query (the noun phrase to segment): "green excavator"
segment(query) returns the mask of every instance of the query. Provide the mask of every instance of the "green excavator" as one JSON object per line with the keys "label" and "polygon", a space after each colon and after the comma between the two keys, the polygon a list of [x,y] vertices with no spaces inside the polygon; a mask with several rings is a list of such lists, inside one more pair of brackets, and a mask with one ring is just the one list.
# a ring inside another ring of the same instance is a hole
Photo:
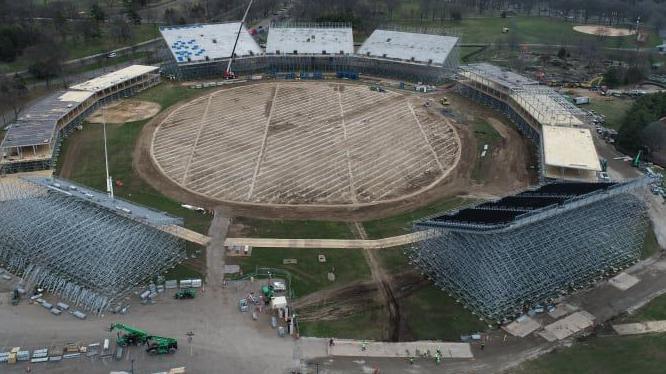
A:
{"label": "green excavator", "polygon": [[[113,323],[110,328],[110,331],[119,330],[118,334],[117,343],[119,346],[124,347],[130,345],[135,345],[144,344],[148,346],[146,350],[148,353],[159,354],[173,353],[178,349],[177,340],[172,338],[149,335],[146,331],[130,326],[119,323]],[[121,330],[125,334],[120,334]]]}

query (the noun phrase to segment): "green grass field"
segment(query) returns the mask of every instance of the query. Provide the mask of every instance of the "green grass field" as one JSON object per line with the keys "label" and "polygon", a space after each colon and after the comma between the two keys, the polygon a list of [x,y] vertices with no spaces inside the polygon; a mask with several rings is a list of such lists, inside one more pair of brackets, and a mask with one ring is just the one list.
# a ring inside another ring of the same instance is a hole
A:
{"label": "green grass field", "polygon": [[[226,262],[240,264],[243,273],[253,272],[258,267],[267,267],[283,269],[289,271],[292,275],[292,288],[297,298],[326,288],[343,286],[355,281],[370,279],[370,270],[361,251],[353,249],[305,249],[283,248],[254,248],[250,257],[228,257]],[[297,264],[283,265],[283,259],[297,259]],[[327,273],[333,270],[337,278],[332,282],[328,280]],[[317,259],[320,254],[326,255],[326,263],[320,263]]]}
{"label": "green grass field", "polygon": [[[463,19],[462,21],[451,21],[447,20],[443,22],[426,19],[423,22],[419,19],[397,19],[393,21],[401,25],[452,29],[457,31],[461,34],[463,43],[488,43],[507,42],[513,39],[518,43],[570,45],[588,41],[600,40],[605,47],[624,48],[630,48],[634,46],[635,36],[617,37],[608,37],[601,39],[597,36],[580,33],[573,30],[574,24],[553,18],[533,16],[519,16],[506,18],[496,17]],[[654,47],[662,43],[655,31],[651,31],[646,47]],[[508,27],[511,31],[502,34],[503,27]]]}
{"label": "green grass field", "polygon": [[377,220],[363,222],[363,226],[370,239],[377,239],[410,233],[413,222],[421,218],[452,209],[473,202],[467,199],[456,197],[448,197],[430,204],[421,208],[394,216]]}
{"label": "green grass field", "polygon": [[[152,188],[137,175],[132,166],[132,156],[135,143],[143,127],[149,121],[146,120],[118,125],[107,125],[107,134],[110,171],[115,181],[121,181],[124,186],[116,188],[115,193],[120,197],[185,218],[185,225],[189,228],[203,233],[207,232],[211,217],[182,208],[179,203],[168,198]],[[86,124],[82,131],[73,133],[63,144],[61,155],[66,155],[68,150],[72,143],[77,143],[77,150],[76,155],[70,155],[77,160],[70,179],[99,190],[106,190],[103,145],[103,129],[101,125],[95,124]],[[158,102],[165,108],[182,99],[193,96],[201,91],[190,90],[174,85],[164,83],[158,86],[145,91],[136,96],[135,99]],[[58,172],[62,168],[63,157],[61,157],[57,168]]]}
{"label": "green grass field", "polygon": [[616,374],[639,373],[643,374],[664,373],[664,368],[666,364],[666,334],[653,334],[655,335],[598,337],[581,342],[576,342],[572,347],[561,349],[545,355],[537,359],[524,364],[509,373],[522,374],[530,374],[534,373],[547,374],[563,374],[567,373],[594,374]]}
{"label": "green grass field", "polygon": [[641,259],[645,259],[653,255],[661,250],[656,238],[654,231],[651,223],[644,240],[644,244],[641,253]]}
{"label": "green grass field", "polygon": [[621,320],[622,323],[638,322],[649,321],[666,320],[666,295],[662,295],[657,297],[651,301],[642,308],[636,313],[632,315],[626,317]]}
{"label": "green grass field", "polygon": [[495,145],[501,141],[502,139],[501,135],[496,131],[494,127],[484,120],[480,119],[476,119],[472,125],[472,129],[477,142],[477,151],[479,155],[481,155],[485,145],[488,145],[486,156],[477,158],[477,159],[471,174],[472,179],[478,182],[483,182],[487,171],[492,165],[492,153]]}
{"label": "green grass field", "polygon": [[606,127],[617,130],[620,128],[623,118],[634,102],[634,100],[624,98],[608,97],[601,97],[593,96],[589,105],[584,106],[584,109],[594,110],[596,112],[605,116],[606,118]]}
{"label": "green grass field", "polygon": [[486,330],[488,325],[480,320],[460,304],[456,303],[454,299],[433,285],[430,285],[401,300],[401,314],[406,314],[409,331],[419,340],[436,340],[459,341],[461,335],[465,335]]}
{"label": "green grass field", "polygon": [[282,238],[289,239],[298,238],[345,239],[350,239],[355,238],[352,233],[348,224],[343,222],[317,221],[277,220],[267,220],[244,217],[235,217],[234,224],[242,225],[243,229],[243,235],[247,237],[272,238]]}

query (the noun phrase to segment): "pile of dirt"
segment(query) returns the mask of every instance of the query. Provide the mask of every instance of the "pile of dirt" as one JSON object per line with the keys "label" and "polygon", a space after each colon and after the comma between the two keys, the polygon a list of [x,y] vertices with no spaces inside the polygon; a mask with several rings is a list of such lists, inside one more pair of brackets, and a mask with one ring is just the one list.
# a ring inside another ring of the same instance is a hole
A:
{"label": "pile of dirt", "polygon": [[121,124],[143,120],[153,117],[160,112],[161,108],[159,104],[153,102],[133,100],[122,100],[113,102],[94,112],[87,120],[90,123],[102,123],[104,122],[112,124]]}
{"label": "pile of dirt", "polygon": [[624,28],[618,28],[606,26],[598,25],[586,25],[582,26],[573,26],[574,31],[592,35],[601,36],[608,36],[612,37],[634,35],[637,31]]}

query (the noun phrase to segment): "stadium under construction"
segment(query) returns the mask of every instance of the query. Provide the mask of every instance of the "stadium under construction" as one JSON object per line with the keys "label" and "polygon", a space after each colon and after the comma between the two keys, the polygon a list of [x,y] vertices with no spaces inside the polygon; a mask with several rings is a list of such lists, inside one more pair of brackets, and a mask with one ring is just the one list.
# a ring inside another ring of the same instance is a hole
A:
{"label": "stadium under construction", "polygon": [[[353,31],[350,25],[342,23],[275,23],[269,28],[265,52],[239,22],[217,24],[201,24],[160,27],[161,32],[166,44],[164,71],[167,75],[180,79],[195,79],[223,76],[234,47],[233,72],[240,75],[259,74],[270,74],[276,78],[293,79],[323,79],[324,74],[331,74],[339,78],[356,79],[362,74],[436,84],[455,76],[458,64],[458,36],[440,35],[390,30],[375,30],[365,42],[354,53]],[[236,42],[237,30],[242,30]]]}
{"label": "stadium under construction", "polygon": [[553,303],[558,297],[588,286],[638,261],[647,227],[647,216],[645,204],[629,191],[643,185],[646,181],[639,179],[624,184],[604,183],[552,183],[508,197],[439,215],[417,223],[414,229],[428,234],[428,239],[414,246],[410,253],[411,261],[422,269],[436,284],[478,315],[489,321],[500,323],[518,316],[539,304]]}

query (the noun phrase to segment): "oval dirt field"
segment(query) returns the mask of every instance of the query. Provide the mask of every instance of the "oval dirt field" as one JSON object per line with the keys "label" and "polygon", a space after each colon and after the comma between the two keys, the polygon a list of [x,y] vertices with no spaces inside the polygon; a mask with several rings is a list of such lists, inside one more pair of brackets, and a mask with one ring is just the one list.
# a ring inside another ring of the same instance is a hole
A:
{"label": "oval dirt field", "polygon": [[370,90],[368,86],[337,83],[311,82],[276,82],[248,85],[220,90],[193,100],[175,109],[155,128],[150,146],[151,157],[160,172],[173,182],[185,189],[201,196],[223,202],[258,203],[281,205],[349,205],[375,203],[418,193],[446,177],[459,160],[461,150],[460,139],[455,129],[440,117],[429,114],[422,102],[411,95],[391,91],[379,92]]}

